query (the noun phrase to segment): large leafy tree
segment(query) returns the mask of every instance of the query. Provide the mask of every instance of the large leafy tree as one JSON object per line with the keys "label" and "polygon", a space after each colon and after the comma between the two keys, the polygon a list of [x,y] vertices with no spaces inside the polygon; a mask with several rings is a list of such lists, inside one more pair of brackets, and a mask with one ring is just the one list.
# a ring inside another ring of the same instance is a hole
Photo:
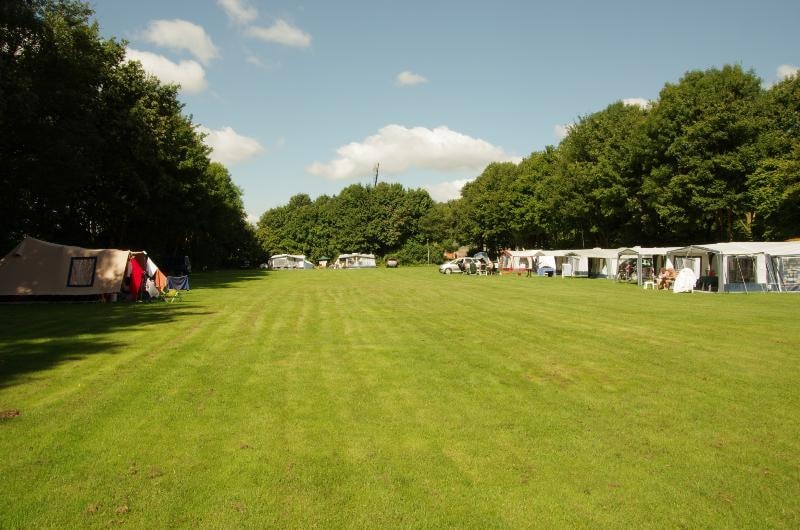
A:
{"label": "large leafy tree", "polygon": [[765,125],[756,108],[761,94],[761,81],[756,75],[737,66],[726,66],[721,69],[688,72],[678,83],[665,86],[647,124],[649,140],[648,157],[649,170],[643,191],[653,212],[662,242],[681,242],[703,240],[730,240],[736,237],[749,237],[751,212],[747,189],[748,176],[754,172],[758,163],[757,141]]}
{"label": "large leafy tree", "polygon": [[100,173],[98,159],[102,152],[102,114],[99,101],[110,82],[113,70],[123,57],[123,47],[114,40],[100,40],[98,26],[87,22],[91,11],[83,3],[66,1],[58,2],[7,0],[0,7],[0,154],[4,167],[0,175],[0,185],[14,193],[3,193],[0,206],[4,247],[13,244],[25,233],[57,238],[68,236],[74,243],[89,243],[98,228],[91,218],[92,198],[88,192],[93,188]]}
{"label": "large leafy tree", "polygon": [[163,84],[143,71],[139,64],[124,61],[124,43],[100,37],[97,23],[89,21],[93,11],[85,4],[74,0],[6,0],[0,4],[0,158],[3,164],[0,185],[14,193],[0,194],[0,244],[7,249],[26,234],[55,241],[81,245],[144,248],[158,256],[191,253],[199,265],[215,265],[235,261],[234,254],[252,251],[254,238],[246,222],[240,193],[224,167],[209,163],[209,151],[178,98],[178,87]]}
{"label": "large leafy tree", "polygon": [[533,153],[521,161],[517,170],[518,176],[512,184],[512,192],[519,196],[515,203],[515,210],[513,214],[513,232],[515,236],[515,245],[527,248],[551,248],[557,245],[571,245],[578,230],[577,225],[571,222],[572,216],[565,215],[569,208],[570,195],[567,191],[566,182],[557,171],[560,167],[560,151],[549,145],[544,151]]}
{"label": "large leafy tree", "polygon": [[559,171],[564,181],[566,195],[563,210],[558,214],[569,220],[572,225],[582,236],[582,244],[607,247],[633,243],[638,240],[642,232],[640,196],[644,147],[644,125],[647,118],[647,111],[635,105],[628,105],[618,102],[601,111],[580,119],[572,128],[560,147],[560,162]]}
{"label": "large leafy tree", "polygon": [[771,87],[764,96],[762,111],[768,125],[765,129],[760,142],[763,154],[754,173],[748,178],[749,196],[753,214],[754,236],[772,239],[782,239],[800,236],[800,75],[795,75]]}
{"label": "large leafy tree", "polygon": [[495,252],[499,249],[513,246],[514,242],[513,226],[515,213],[518,209],[520,196],[513,192],[513,185],[517,177],[517,166],[509,162],[504,163],[492,163],[474,180],[463,187],[459,210],[458,222],[463,241],[471,242],[476,248],[483,248]]}

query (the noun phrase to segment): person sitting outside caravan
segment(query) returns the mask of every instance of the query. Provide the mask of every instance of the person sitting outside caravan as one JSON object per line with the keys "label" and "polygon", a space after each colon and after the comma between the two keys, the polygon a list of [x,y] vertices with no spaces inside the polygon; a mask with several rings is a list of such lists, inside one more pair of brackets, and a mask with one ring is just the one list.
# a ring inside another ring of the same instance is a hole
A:
{"label": "person sitting outside caravan", "polygon": [[659,272],[657,279],[657,288],[660,289],[664,289],[667,278],[667,273],[666,268],[662,267]]}
{"label": "person sitting outside caravan", "polygon": [[664,269],[662,267],[662,273],[659,274],[659,281],[658,285],[659,289],[669,289],[672,285],[676,278],[676,274],[674,269],[670,268]]}

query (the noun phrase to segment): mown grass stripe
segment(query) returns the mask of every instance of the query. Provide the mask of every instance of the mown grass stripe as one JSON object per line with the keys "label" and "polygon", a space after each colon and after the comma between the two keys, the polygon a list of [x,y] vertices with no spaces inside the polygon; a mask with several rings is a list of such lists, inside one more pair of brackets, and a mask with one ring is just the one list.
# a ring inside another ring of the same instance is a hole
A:
{"label": "mown grass stripe", "polygon": [[794,325],[800,298],[781,295],[672,295],[604,281],[516,277],[448,278],[424,267],[393,270],[205,273],[193,276],[193,291],[176,304],[0,306],[0,410],[20,409],[20,417],[0,421],[0,451],[15,456],[0,463],[5,495],[0,497],[0,526],[104,527],[108,525],[233,527],[448,526],[452,527],[595,526],[796,526],[800,518],[798,391],[796,383],[800,330]]}

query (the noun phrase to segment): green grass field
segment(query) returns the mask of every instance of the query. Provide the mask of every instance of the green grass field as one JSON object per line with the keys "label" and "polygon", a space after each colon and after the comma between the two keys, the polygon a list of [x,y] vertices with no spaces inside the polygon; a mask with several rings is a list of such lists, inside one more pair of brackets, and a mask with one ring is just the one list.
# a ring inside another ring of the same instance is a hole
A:
{"label": "green grass field", "polygon": [[426,267],[376,270],[206,273],[192,276],[193,289],[180,303],[0,305],[0,509],[0,528],[111,527],[427,527],[476,528],[573,527],[798,528],[800,517],[800,295],[674,295],[601,280],[516,277],[446,277]]}

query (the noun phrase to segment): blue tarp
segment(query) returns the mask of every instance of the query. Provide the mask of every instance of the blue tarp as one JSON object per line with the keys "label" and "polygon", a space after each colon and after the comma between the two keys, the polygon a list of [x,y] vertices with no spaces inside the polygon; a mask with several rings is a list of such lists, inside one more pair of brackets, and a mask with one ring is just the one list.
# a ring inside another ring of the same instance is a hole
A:
{"label": "blue tarp", "polygon": [[189,276],[167,276],[167,289],[186,290],[190,290],[189,281]]}

